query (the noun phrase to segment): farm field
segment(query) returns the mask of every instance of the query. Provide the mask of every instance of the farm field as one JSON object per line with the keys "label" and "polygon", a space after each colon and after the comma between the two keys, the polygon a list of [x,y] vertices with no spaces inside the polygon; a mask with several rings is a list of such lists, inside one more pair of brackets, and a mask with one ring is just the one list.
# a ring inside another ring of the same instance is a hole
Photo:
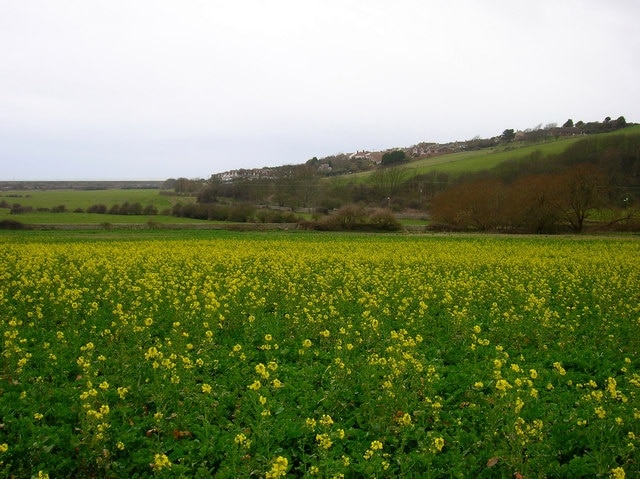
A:
{"label": "farm field", "polygon": [[592,477],[640,477],[640,440],[640,243],[635,238],[359,235],[353,234],[190,232],[159,232],[141,234],[9,232],[0,236],[0,477],[323,477],[464,477],[487,478]]}
{"label": "farm field", "polygon": [[175,197],[160,194],[160,190],[154,189],[129,189],[114,188],[110,189],[81,190],[77,189],[24,190],[8,190],[0,193],[0,199],[10,204],[18,203],[24,206],[30,206],[35,209],[43,207],[50,208],[60,205],[65,205],[68,211],[72,211],[77,208],[86,209],[92,205],[99,204],[104,204],[108,207],[126,202],[133,203],[140,202],[143,206],[152,205],[161,210],[165,208],[171,208],[176,200],[187,201],[184,197]]}
{"label": "farm field", "polygon": [[208,221],[189,218],[183,218],[165,215],[122,215],[106,214],[84,213],[56,213],[44,212],[26,213],[18,215],[13,215],[8,212],[4,213],[0,209],[0,221],[5,220],[11,220],[20,222],[27,225],[75,225],[80,228],[84,225],[129,225],[180,224],[194,224],[205,223]]}
{"label": "farm field", "polygon": [[[25,207],[32,207],[33,211],[17,214],[12,214],[10,208],[0,208],[0,220],[18,221],[23,224],[32,225],[52,224],[79,225],[100,225],[137,224],[141,225],[156,224],[192,224],[206,222],[201,220],[158,214],[149,215],[145,214],[126,215],[122,214],[102,214],[82,212],[74,212],[78,208],[84,210],[93,205],[102,204],[109,208],[116,205],[139,203],[143,206],[154,206],[159,213],[172,208],[175,202],[188,203],[195,201],[193,197],[161,195],[159,190],[147,189],[113,189],[100,190],[55,190],[3,191],[0,195],[0,200],[10,205],[17,203]],[[45,211],[63,205],[67,208],[65,212],[57,212]]]}

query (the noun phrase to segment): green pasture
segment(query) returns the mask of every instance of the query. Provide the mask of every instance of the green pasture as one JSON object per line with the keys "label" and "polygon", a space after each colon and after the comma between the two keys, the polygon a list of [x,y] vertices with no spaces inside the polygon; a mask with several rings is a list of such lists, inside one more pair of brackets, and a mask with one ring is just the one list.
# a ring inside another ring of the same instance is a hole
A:
{"label": "green pasture", "polygon": [[494,149],[455,153],[438,157],[424,159],[404,165],[404,169],[413,170],[415,175],[428,173],[432,171],[440,171],[455,174],[469,173],[491,169],[506,161],[515,160],[525,158],[538,150],[544,156],[560,153],[580,138],[570,138],[547,143],[504,149]]}
{"label": "green pasture", "polygon": [[[155,206],[159,213],[172,207],[176,203],[186,203],[194,201],[192,197],[161,195],[159,190],[145,189],[124,189],[82,190],[66,189],[64,190],[28,190],[4,191],[0,193],[0,201],[4,201],[10,205],[17,204],[33,207],[34,211],[30,213],[18,214],[11,214],[9,208],[0,208],[0,220],[11,220],[26,224],[99,224],[103,223],[120,224],[145,224],[150,222],[161,223],[198,223],[203,221],[186,218],[181,218],[164,215],[117,215],[73,212],[77,209],[85,210],[93,205],[102,204],[109,208],[116,204],[123,205],[126,201],[130,204],[139,203],[144,207],[150,205]],[[36,210],[46,208],[50,209],[62,205],[66,206],[66,213],[56,213]]]}
{"label": "green pasture", "polygon": [[[564,138],[533,144],[514,143],[486,149],[454,153],[415,160],[397,167],[407,171],[409,177],[425,174],[436,171],[457,175],[491,169],[507,161],[525,158],[538,150],[542,157],[559,154],[577,142],[588,137],[585,136],[575,136],[577,137]],[[331,179],[339,184],[353,183],[357,184],[367,182],[372,172],[363,172]],[[616,135],[635,135],[640,134],[640,125],[634,125],[624,129],[597,135],[602,137]]]}
{"label": "green pasture", "polygon": [[77,208],[85,209],[96,204],[104,204],[108,208],[115,204],[132,203],[139,203],[144,206],[151,205],[155,206],[160,210],[171,207],[177,202],[185,203],[192,198],[161,195],[159,190],[147,189],[116,189],[94,190],[81,190],[67,189],[65,190],[50,190],[6,191],[0,192],[0,201],[4,200],[11,205],[17,203],[23,206],[30,206],[34,208],[50,208],[64,204],[68,210],[72,211]]}
{"label": "green pasture", "polygon": [[68,224],[72,225],[93,224],[146,224],[151,223],[174,224],[184,224],[203,223],[207,221],[188,218],[183,218],[165,215],[122,215],[79,213],[68,212],[64,213],[38,212],[14,215],[7,209],[0,209],[0,221],[5,220],[10,220],[17,221],[24,224]]}

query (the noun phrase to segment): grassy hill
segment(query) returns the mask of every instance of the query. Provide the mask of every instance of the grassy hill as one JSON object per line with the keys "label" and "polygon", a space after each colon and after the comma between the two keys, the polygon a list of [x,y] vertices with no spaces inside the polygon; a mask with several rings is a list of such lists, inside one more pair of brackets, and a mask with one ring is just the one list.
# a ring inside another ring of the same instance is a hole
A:
{"label": "grassy hill", "polygon": [[[414,176],[436,172],[440,172],[458,175],[477,172],[492,169],[508,161],[526,158],[536,151],[543,157],[560,154],[568,148],[587,136],[576,136],[534,144],[516,142],[506,145],[500,145],[495,147],[472,151],[466,151],[416,159],[409,162],[392,168],[406,170],[405,178],[409,179]],[[369,171],[330,179],[340,184],[366,182],[373,172]],[[617,135],[640,135],[640,125],[633,125],[626,128],[607,133],[596,134],[599,138]]]}
{"label": "grassy hill", "polygon": [[[33,185],[31,189],[9,189],[2,183],[0,193],[0,221],[17,221],[24,224],[56,223],[61,224],[130,224],[196,222],[205,220],[252,222],[295,222],[292,216],[276,219],[273,212],[305,211],[310,221],[313,211],[334,211],[344,206],[355,205],[372,209],[392,209],[395,214],[418,214],[422,218],[431,211],[432,198],[461,182],[474,178],[492,176],[508,183],[525,171],[531,173],[562,161],[569,165],[568,156],[584,161],[590,155],[604,155],[599,149],[612,147],[617,152],[621,148],[631,152],[631,157],[605,163],[617,188],[616,194],[630,205],[634,204],[637,176],[626,171],[635,160],[635,146],[628,150],[631,143],[635,144],[640,136],[640,125],[634,125],[611,132],[551,139],[533,144],[524,142],[498,143],[490,147],[414,159],[401,165],[377,168],[362,172],[322,178],[309,164],[285,168],[278,174],[255,179],[248,178],[235,182],[208,183],[201,180],[191,194],[197,194],[199,188],[210,188],[210,200],[197,205],[195,196],[172,196],[159,189],[148,188],[104,187],[93,189],[76,189],[57,186]],[[99,214],[86,212],[93,205],[104,205],[109,213],[113,206],[122,204],[147,206],[159,214],[133,213],[124,208],[118,214]],[[17,204],[26,210],[12,213],[12,207]],[[468,143],[457,144],[458,149],[472,147]],[[579,151],[588,142],[590,152]],[[625,161],[630,164],[625,166],[619,161]]]}

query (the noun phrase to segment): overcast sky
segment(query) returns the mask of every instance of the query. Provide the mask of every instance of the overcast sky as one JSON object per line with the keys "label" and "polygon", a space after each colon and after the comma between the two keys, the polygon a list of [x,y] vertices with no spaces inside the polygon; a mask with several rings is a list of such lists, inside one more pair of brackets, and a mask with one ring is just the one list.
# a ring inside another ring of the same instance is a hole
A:
{"label": "overcast sky", "polygon": [[211,174],[232,169],[302,163],[315,156],[413,145],[422,141],[444,142],[499,135],[505,128],[523,129],[566,120],[600,121],[607,116],[640,123],[640,1],[631,0],[223,0],[0,0],[0,180],[208,178]]}

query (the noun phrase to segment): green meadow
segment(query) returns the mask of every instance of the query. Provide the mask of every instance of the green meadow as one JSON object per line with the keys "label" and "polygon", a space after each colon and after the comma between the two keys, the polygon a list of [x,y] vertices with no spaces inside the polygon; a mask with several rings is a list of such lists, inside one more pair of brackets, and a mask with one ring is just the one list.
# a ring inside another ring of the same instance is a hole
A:
{"label": "green meadow", "polygon": [[161,195],[158,189],[115,189],[93,190],[57,190],[46,190],[10,191],[0,192],[0,201],[3,200],[10,204],[19,203],[24,206],[30,206],[34,208],[49,208],[64,204],[68,210],[72,211],[77,208],[85,209],[96,204],[103,204],[109,207],[114,204],[121,204],[125,202],[134,203],[138,202],[144,206],[149,205],[155,206],[160,210],[167,208],[171,208],[177,197]]}
{"label": "green meadow", "polygon": [[[0,208],[0,220],[11,220],[18,221],[24,224],[61,224],[78,225],[87,224],[91,225],[100,224],[130,224],[169,223],[173,224],[198,223],[203,221],[186,218],[181,218],[160,214],[166,210],[170,210],[175,203],[180,202],[184,204],[195,201],[194,197],[162,195],[159,190],[149,189],[121,189],[83,190],[70,189],[66,190],[21,190],[0,192],[0,201],[4,201],[10,206],[17,203],[23,206],[34,208],[32,212],[11,215],[10,208]],[[144,207],[150,205],[156,207],[159,214],[154,215],[122,215],[87,213],[86,209],[93,205],[102,204],[109,208],[114,205],[139,203]],[[46,211],[42,210],[58,207],[64,205],[66,211],[61,213]],[[83,212],[75,212],[76,208]]]}

